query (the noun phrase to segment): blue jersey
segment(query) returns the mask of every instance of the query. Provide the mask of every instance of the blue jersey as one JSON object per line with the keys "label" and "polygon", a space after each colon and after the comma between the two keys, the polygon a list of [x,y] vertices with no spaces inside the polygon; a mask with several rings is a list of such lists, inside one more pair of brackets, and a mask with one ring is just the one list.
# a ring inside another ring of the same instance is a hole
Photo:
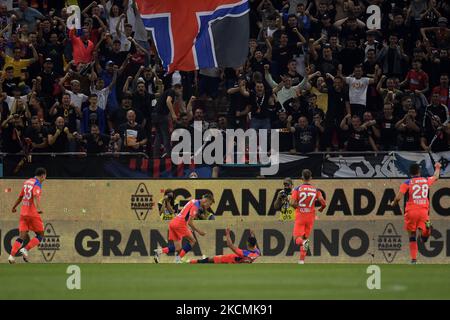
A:
{"label": "blue jersey", "polygon": [[255,250],[245,250],[239,249],[236,258],[236,262],[243,263],[253,263],[261,254],[259,249],[255,248]]}

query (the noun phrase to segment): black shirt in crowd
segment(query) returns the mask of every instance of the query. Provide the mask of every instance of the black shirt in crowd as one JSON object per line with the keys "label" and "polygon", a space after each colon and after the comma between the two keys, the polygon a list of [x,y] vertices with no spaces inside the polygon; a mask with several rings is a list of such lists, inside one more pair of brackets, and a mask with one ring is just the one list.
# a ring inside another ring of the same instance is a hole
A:
{"label": "black shirt in crowd", "polygon": [[101,54],[104,59],[104,64],[105,64],[109,61],[113,61],[114,65],[121,66],[124,62],[127,57],[128,52],[124,51],[114,52],[112,49],[108,48],[105,48],[101,49]]}
{"label": "black shirt in crowd", "polygon": [[9,123],[6,128],[2,128],[1,136],[3,140],[2,150],[7,153],[17,153],[23,151],[22,145],[24,128],[21,126],[14,126],[13,124]]}
{"label": "black shirt in crowd", "polygon": [[94,135],[90,133],[83,135],[83,139],[85,143],[86,152],[92,154],[103,153],[108,151],[108,149],[111,138],[110,136],[104,134]]}
{"label": "black shirt in crowd", "polygon": [[153,98],[150,94],[146,92],[142,95],[137,92],[136,91],[133,95],[132,103],[133,107],[139,110],[147,121],[150,123],[152,111],[153,111],[152,102]]}
{"label": "black shirt in crowd", "polygon": [[167,115],[171,112],[170,111],[167,105],[167,98],[170,97],[172,98],[172,102],[174,102],[176,95],[175,91],[172,89],[168,89],[160,96],[156,104],[154,112],[158,115]]}
{"label": "black shirt in crowd", "polygon": [[146,136],[142,126],[136,123],[133,127],[127,122],[119,125],[119,134],[122,139],[122,143],[121,150],[124,152],[142,152],[143,148],[142,146],[137,149],[132,147],[128,147],[127,144],[131,142],[139,142],[146,138]]}
{"label": "black shirt in crowd", "polygon": [[262,97],[258,97],[255,92],[250,93],[251,114],[252,118],[259,119],[263,119],[270,118],[269,105],[268,101],[270,97],[266,92]]}
{"label": "black shirt in crowd", "polygon": [[328,86],[328,107],[326,116],[326,120],[327,126],[330,124],[334,124],[338,126],[346,114],[346,102],[349,102],[349,96],[348,92],[344,89],[338,92],[332,86]]}
{"label": "black shirt in crowd", "polygon": [[[24,136],[30,139],[32,143],[37,144],[41,144],[48,138],[48,134],[46,129],[44,128],[46,127],[42,127],[38,130],[32,127],[28,127],[25,131]],[[31,150],[34,152],[48,152],[47,148],[39,148]]]}
{"label": "black shirt in crowd", "polygon": [[[69,145],[68,144],[69,140],[67,135],[62,129],[61,131],[53,145],[49,146],[49,150],[52,152],[67,152],[68,150]],[[54,136],[56,132],[56,127],[52,126],[48,131],[48,135],[50,135]]]}
{"label": "black shirt in crowd", "polygon": [[48,43],[43,49],[42,52],[46,58],[51,58],[53,63],[53,71],[60,76],[63,75],[64,69],[64,61],[63,57],[64,51],[64,45],[59,43],[55,44]]}
{"label": "black shirt in crowd", "polygon": [[5,77],[2,87],[3,92],[7,93],[7,95],[12,96],[13,96],[13,91],[12,89],[20,84],[21,80],[19,77],[14,77],[11,79],[6,79]]}
{"label": "black shirt in crowd", "polygon": [[325,59],[321,56],[319,56],[319,57],[315,63],[317,63],[316,69],[321,72],[322,75],[326,75],[324,74],[329,73],[335,77],[337,74],[338,69],[339,61],[333,58],[331,60],[327,60]]}
{"label": "black shirt in crowd", "polygon": [[368,151],[370,147],[369,146],[369,135],[368,131],[363,129],[358,131],[354,129],[352,125],[349,125],[349,130],[347,146],[347,151]]}
{"label": "black shirt in crowd", "polygon": [[344,75],[349,75],[353,73],[354,66],[363,62],[364,58],[364,52],[363,50],[358,48],[353,49],[347,48],[345,48],[340,51],[339,56],[339,60],[342,64],[343,69],[342,70]]}
{"label": "black shirt in crowd", "polygon": [[245,111],[245,110],[250,103],[249,102],[249,98],[244,96],[239,92],[237,92],[230,95],[229,94],[230,100],[229,117],[231,120],[231,124],[236,128],[245,128],[246,124],[247,115],[239,116],[241,117],[236,117],[236,112],[241,112]]}
{"label": "black shirt in crowd", "polygon": [[253,57],[250,61],[252,71],[255,72],[260,72],[264,77],[265,72],[264,65],[269,64],[270,66],[270,61],[264,58],[263,59],[259,61],[254,58]]}
{"label": "black shirt in crowd", "polygon": [[[421,133],[413,130],[406,127],[405,131],[400,131],[400,141],[399,150],[408,151],[417,151],[421,149],[420,146],[420,141]],[[416,121],[415,120],[416,125],[420,127],[420,124]]]}
{"label": "black shirt in crowd", "polygon": [[422,128],[421,133],[421,137],[426,139],[425,145],[430,146],[431,142],[434,142],[431,146],[431,152],[439,152],[448,151],[450,146],[449,143],[448,136],[445,131],[441,128],[437,128],[433,126],[431,122],[426,122],[425,127]]}
{"label": "black shirt in crowd", "polygon": [[273,122],[271,129],[278,129],[279,135],[279,151],[282,152],[289,152],[292,148],[293,150],[293,136],[291,131],[287,129],[287,121],[283,121],[277,120]]}
{"label": "black shirt in crowd", "polygon": [[144,118],[143,115],[140,110],[133,108],[125,109],[121,107],[117,108],[119,109],[114,110],[111,114],[109,118],[112,123],[115,130],[117,130],[121,124],[127,122],[127,113],[130,109],[131,110],[135,111],[136,117],[136,122],[140,124],[142,124]]}
{"label": "black shirt in crowd", "polygon": [[71,106],[67,108],[63,108],[61,105],[57,107],[57,111],[54,117],[53,118],[53,122],[59,117],[63,117],[65,121],[65,125],[69,128],[70,132],[74,132],[77,131],[77,121],[78,117],[76,112],[75,107]]}
{"label": "black shirt in crowd", "polygon": [[275,48],[274,47],[272,56],[274,61],[276,61],[278,65],[278,70],[279,74],[283,75],[287,70],[287,66],[289,61],[293,58],[294,54],[299,54],[302,50],[296,45],[298,44],[292,44],[284,47],[281,47]]}
{"label": "black shirt in crowd", "polygon": [[41,95],[45,97],[52,97],[54,92],[57,76],[54,72],[47,73],[42,71],[41,76],[42,79],[41,84]]}
{"label": "black shirt in crowd", "polygon": [[394,116],[392,119],[387,119],[384,115],[377,119],[377,125],[380,131],[380,137],[378,142],[383,150],[389,151],[394,149],[397,144],[397,131],[395,127],[397,120]]}
{"label": "black shirt in crowd", "polygon": [[[439,117],[441,124],[448,120],[447,119],[448,110],[446,106],[440,104],[438,105],[430,105],[426,107],[426,111],[431,114],[430,115]],[[425,119],[425,124],[430,123],[431,121],[430,116],[424,115]]]}
{"label": "black shirt in crowd", "polygon": [[295,126],[294,138],[295,144],[295,148],[297,152],[306,153],[315,151],[316,143],[318,136],[317,128],[313,125],[309,125],[305,128],[301,128],[297,123]]}

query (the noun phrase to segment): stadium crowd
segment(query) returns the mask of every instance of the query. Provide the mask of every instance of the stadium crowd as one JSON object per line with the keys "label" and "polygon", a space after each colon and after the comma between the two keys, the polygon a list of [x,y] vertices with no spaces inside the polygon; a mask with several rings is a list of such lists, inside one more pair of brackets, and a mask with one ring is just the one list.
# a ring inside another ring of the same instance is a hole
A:
{"label": "stadium crowd", "polygon": [[[250,0],[250,35],[248,59],[241,68],[207,69],[191,72],[176,72],[169,74],[162,68],[153,44],[139,20],[137,10],[132,0],[70,1],[11,1],[15,7],[9,11],[7,2],[0,3],[0,138],[1,152],[17,153],[26,149],[35,152],[50,152],[85,151],[92,153],[113,151],[144,152],[155,158],[168,156],[171,148],[170,133],[175,128],[183,128],[193,133],[193,121],[202,121],[204,130],[209,128],[278,129],[280,133],[280,150],[304,153],[319,151],[375,151],[384,150],[431,151],[450,151],[449,105],[450,37],[450,2],[441,0]],[[366,7],[377,4],[381,9],[381,30],[368,30]],[[77,4],[81,7],[81,29],[68,29],[65,22],[69,16],[66,5]]]}

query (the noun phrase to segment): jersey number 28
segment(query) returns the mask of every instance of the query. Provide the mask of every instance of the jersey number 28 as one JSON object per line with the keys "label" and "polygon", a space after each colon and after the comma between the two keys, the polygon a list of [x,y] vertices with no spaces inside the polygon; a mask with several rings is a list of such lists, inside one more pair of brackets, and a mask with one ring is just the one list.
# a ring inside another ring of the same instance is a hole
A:
{"label": "jersey number 28", "polygon": [[419,185],[417,184],[412,187],[413,192],[412,195],[413,200],[414,199],[424,199],[428,197],[429,186],[426,184]]}

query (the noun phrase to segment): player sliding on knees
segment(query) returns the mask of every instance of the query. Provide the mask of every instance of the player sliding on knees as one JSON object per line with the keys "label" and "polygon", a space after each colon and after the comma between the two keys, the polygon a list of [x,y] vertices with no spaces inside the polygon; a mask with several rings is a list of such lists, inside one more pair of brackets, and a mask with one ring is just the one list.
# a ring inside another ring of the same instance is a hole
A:
{"label": "player sliding on knees", "polygon": [[[176,257],[175,260],[176,263],[181,263],[181,259],[191,250],[196,241],[189,227],[200,235],[205,237],[206,233],[194,226],[193,220],[198,216],[206,215],[208,210],[214,202],[213,194],[207,193],[199,200],[190,200],[183,208],[180,213],[171,220],[169,224],[169,231],[168,240],[173,242],[166,247],[155,249],[154,262],[159,263],[161,253],[169,254],[175,252]],[[189,241],[182,247],[182,242],[183,238],[185,238]]]}
{"label": "player sliding on knees", "polygon": [[406,194],[406,202],[404,220],[405,224],[404,226],[409,235],[409,242],[411,262],[413,264],[417,264],[417,257],[418,249],[416,237],[417,235],[417,231],[419,231],[420,239],[424,242],[426,242],[431,234],[432,227],[429,218],[429,189],[431,185],[439,179],[441,164],[436,162],[434,176],[427,178],[421,177],[420,173],[421,169],[418,164],[412,164],[410,167],[410,173],[411,179],[405,181],[400,187],[400,189],[394,200],[389,204],[395,207]]}
{"label": "player sliding on knees", "polygon": [[[21,253],[24,261],[29,263],[28,255],[28,251],[37,246],[42,240],[44,236],[44,225],[40,216],[42,212],[40,205],[41,192],[42,184],[45,180],[47,174],[45,168],[38,168],[35,172],[35,177],[25,181],[19,196],[12,209],[13,214],[17,211],[17,207],[21,202],[22,204],[20,212],[19,229],[19,236],[14,243],[8,260],[10,264],[15,264],[15,256],[18,251]],[[36,237],[30,240],[28,244],[23,249],[22,246],[24,241],[28,236],[29,231],[35,232]]]}
{"label": "player sliding on knees", "polygon": [[315,203],[318,199],[321,205],[319,212],[322,212],[326,206],[326,202],[322,195],[321,191],[309,183],[312,178],[311,170],[305,169],[302,172],[302,176],[303,184],[294,189],[291,195],[290,203],[296,209],[295,218],[295,223],[293,233],[295,243],[300,246],[300,258],[298,262],[300,264],[304,264],[305,259],[310,243],[309,237],[314,225],[315,217]]}
{"label": "player sliding on knees", "polygon": [[187,262],[192,264],[203,263],[227,264],[248,263],[252,263],[261,255],[260,251],[257,247],[257,242],[254,233],[250,230],[250,235],[247,240],[247,249],[241,249],[235,246],[232,241],[230,235],[230,230],[228,227],[226,230],[226,238],[227,246],[235,253],[231,254],[214,256],[215,257],[208,257],[201,259],[193,259]]}

